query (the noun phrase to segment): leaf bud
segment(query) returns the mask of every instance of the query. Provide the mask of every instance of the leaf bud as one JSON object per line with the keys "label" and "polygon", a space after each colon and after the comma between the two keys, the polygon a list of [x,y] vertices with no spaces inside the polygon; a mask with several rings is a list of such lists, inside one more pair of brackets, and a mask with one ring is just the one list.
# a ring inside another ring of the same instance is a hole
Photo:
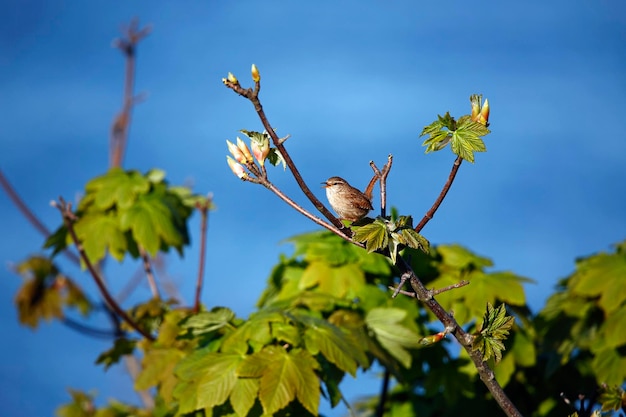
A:
{"label": "leaf bud", "polygon": [[252,78],[255,83],[258,83],[260,80],[260,74],[258,69],[256,65],[254,64],[252,64],[251,71]]}
{"label": "leaf bud", "polygon": [[489,113],[490,111],[488,99],[485,99],[485,101],[481,109],[480,113],[479,122],[486,126],[488,126]]}
{"label": "leaf bud", "polygon": [[239,178],[243,180],[245,180],[246,179],[248,175],[245,170],[243,166],[235,161],[234,159],[229,156],[227,156],[227,162],[230,168],[235,175]]}
{"label": "leaf bud", "polygon": [[229,72],[227,77],[228,81],[236,85],[239,85],[239,83],[236,77],[230,72]]}

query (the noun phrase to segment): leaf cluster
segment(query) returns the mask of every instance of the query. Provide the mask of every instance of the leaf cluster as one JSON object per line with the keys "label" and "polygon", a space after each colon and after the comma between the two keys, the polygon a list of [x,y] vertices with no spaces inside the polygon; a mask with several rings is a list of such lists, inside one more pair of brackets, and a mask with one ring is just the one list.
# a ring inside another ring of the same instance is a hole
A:
{"label": "leaf cluster", "polygon": [[482,138],[491,132],[485,125],[473,120],[470,115],[464,115],[457,120],[447,112],[444,116],[439,115],[437,119],[429,125],[424,127],[419,137],[427,136],[422,145],[426,147],[426,153],[438,151],[450,144],[452,152],[456,155],[470,162],[474,163],[474,152],[486,152],[486,147]]}
{"label": "leaf cluster", "polygon": [[393,264],[395,264],[399,251],[405,247],[421,250],[428,253],[430,245],[427,239],[417,232],[413,227],[411,216],[398,216],[400,217],[390,219],[379,217],[374,220],[368,219],[358,222],[352,226],[354,241],[365,243],[367,252],[387,250],[391,259]]}
{"label": "leaf cluster", "polygon": [[[159,251],[167,252],[170,248],[174,248],[182,255],[183,247],[189,243],[187,220],[196,206],[206,198],[191,193],[189,189],[182,187],[171,187],[165,180],[165,172],[158,170],[151,170],[144,175],[134,170],[125,171],[119,168],[112,168],[109,172],[93,179],[86,184],[85,194],[78,204],[74,229],[89,259],[94,263],[100,262],[108,253],[120,262],[127,253],[136,259],[140,254],[140,247],[153,257]],[[53,249],[54,255],[73,243],[66,226],[62,225],[46,240],[45,247]]]}

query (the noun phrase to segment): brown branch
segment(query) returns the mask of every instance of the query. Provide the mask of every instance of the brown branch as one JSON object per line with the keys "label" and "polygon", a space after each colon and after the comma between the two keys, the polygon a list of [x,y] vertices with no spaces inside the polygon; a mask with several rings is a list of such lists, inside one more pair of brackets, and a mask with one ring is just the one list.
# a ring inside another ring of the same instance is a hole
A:
{"label": "brown branch", "polygon": [[[38,231],[45,237],[49,237],[51,233],[46,227],[29,208],[21,198],[0,170],[0,185],[4,190],[11,200],[22,214],[31,224]],[[66,257],[75,264],[80,264],[79,258],[72,252],[67,249],[63,251],[63,252]]]}
{"label": "brown branch", "polygon": [[151,264],[150,258],[148,254],[143,247],[139,246],[139,252],[143,262],[143,267],[153,298],[159,299],[161,298],[159,292],[156,282]]}
{"label": "brown branch", "polygon": [[120,306],[111,295],[104,282],[89,258],[76,234],[73,224],[77,218],[71,210],[71,203],[66,203],[61,197],[58,202],[53,202],[53,206],[57,207],[61,213],[63,219],[70,235],[79,253],[82,260],[93,278],[108,306],[121,318],[125,321],[135,330],[147,339],[153,341],[154,337],[138,325]]}
{"label": "brown branch", "polygon": [[319,199],[314,195],[306,184],[282,142],[277,135],[268,120],[265,114],[261,103],[258,97],[260,89],[260,81],[255,82],[255,89],[245,89],[240,86],[238,82],[233,82],[227,79],[222,80],[226,86],[249,100],[254,106],[255,110],[265,129],[272,139],[273,144],[281,154],[286,164],[289,168],[300,188],[309,200],[323,216],[327,219],[338,229],[345,229],[343,223],[329,211]]}
{"label": "brown branch", "polygon": [[126,59],[124,90],[122,108],[120,112],[116,117],[112,125],[111,131],[110,154],[110,167],[120,167],[122,163],[127,145],[128,139],[128,133],[130,125],[132,108],[136,101],[133,95],[136,60],[136,47],[139,41],[146,37],[151,32],[151,27],[147,26],[142,29],[139,29],[138,19],[134,18],[127,27],[122,30],[124,38],[114,40],[113,45],[122,51]]}
{"label": "brown branch", "polygon": [[201,225],[200,229],[201,233],[200,242],[200,248],[198,274],[196,281],[196,287],[193,311],[194,313],[198,313],[200,309],[201,301],[200,302],[204,276],[206,253],[207,227],[208,225],[208,212],[212,202],[212,196],[208,195],[206,200],[202,204],[198,203],[197,207],[201,214]]}
{"label": "brown branch", "polygon": [[416,232],[420,232],[427,223],[433,218],[435,213],[443,201],[453,182],[463,159],[459,155],[454,162],[450,173],[448,179],[445,184],[438,197],[430,209],[421,220],[419,224],[415,228]]}
{"label": "brown branch", "polygon": [[408,263],[402,257],[398,257],[398,261],[396,265],[402,273],[402,277],[407,277],[416,295],[416,298],[424,304],[454,336],[466,351],[473,362],[478,372],[481,379],[493,396],[503,411],[510,417],[522,417],[522,415],[508,397],[495,378],[494,372],[482,358],[482,354],[478,351],[472,348],[473,336],[465,332],[458,324],[452,315],[448,314],[440,304],[433,297],[433,292],[426,289]]}

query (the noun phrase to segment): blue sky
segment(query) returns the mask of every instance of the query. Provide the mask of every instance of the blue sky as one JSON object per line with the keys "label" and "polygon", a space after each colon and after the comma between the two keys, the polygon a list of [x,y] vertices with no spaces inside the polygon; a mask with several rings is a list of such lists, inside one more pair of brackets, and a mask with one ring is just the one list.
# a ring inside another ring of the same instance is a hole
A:
{"label": "blue sky", "polygon": [[[509,270],[537,280],[526,288],[530,305],[538,311],[557,280],[572,272],[574,258],[605,249],[626,237],[626,144],[620,124],[626,109],[626,5],[620,1],[440,2],[384,1],[308,2],[203,2],[7,1],[0,20],[0,168],[50,229],[59,225],[58,214],[48,204],[60,195],[72,200],[90,178],[107,170],[109,126],[122,101],[123,59],[110,45],[120,26],[135,16],[153,26],[153,32],[139,47],[136,91],[147,93],[147,100],[135,108],[125,167],[145,171],[156,166],[166,171],[171,184],[192,183],[195,192],[213,192],[218,209],[210,215],[207,278],[203,300],[208,306],[227,305],[243,316],[249,314],[279,254],[291,251],[281,240],[316,227],[261,187],[238,181],[227,168],[225,139],[234,139],[239,129],[262,130],[251,105],[222,86],[221,79],[230,71],[248,84],[250,63],[257,63],[262,75],[262,99],[269,118],[280,134],[292,134],[287,146],[305,178],[322,197],[315,185],[336,174],[363,188],[371,175],[369,159],[382,166],[390,152],[395,158],[388,184],[389,203],[419,219],[438,194],[454,159],[449,150],[425,156],[418,135],[422,128],[447,110],[458,116],[469,112],[468,95],[480,92],[490,99],[492,134],[486,138],[488,153],[478,154],[474,165],[465,162],[445,203],[423,232],[432,243],[459,243],[493,259],[498,270]],[[135,401],[123,368],[104,371],[92,363],[108,343],[86,339],[55,323],[33,331],[18,326],[12,301],[20,282],[9,266],[40,250],[42,240],[4,195],[0,194],[2,268],[0,274],[0,320],[5,338],[0,351],[0,396],[6,416],[46,416],[68,398],[65,387],[98,391],[101,398],[115,397]],[[191,247],[182,262],[170,256],[167,269],[187,302],[192,300],[198,246]],[[274,168],[269,178],[298,201],[305,202],[290,175]],[[112,288],[119,290],[135,266],[110,264]],[[349,399],[376,391],[372,375],[348,387]],[[232,282],[236,279],[247,290],[233,294]],[[75,278],[92,288],[87,278],[69,269]],[[196,243],[198,218],[191,225]]]}

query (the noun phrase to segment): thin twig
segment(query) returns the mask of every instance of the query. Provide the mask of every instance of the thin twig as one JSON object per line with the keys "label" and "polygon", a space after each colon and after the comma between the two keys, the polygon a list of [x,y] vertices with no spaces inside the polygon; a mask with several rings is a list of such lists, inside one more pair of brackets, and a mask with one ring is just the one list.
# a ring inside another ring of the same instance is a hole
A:
{"label": "thin twig", "polygon": [[76,234],[73,224],[76,219],[75,215],[71,212],[71,203],[66,203],[61,197],[58,202],[54,202],[54,206],[58,208],[62,216],[69,233],[79,253],[82,260],[92,276],[102,295],[106,302],[116,314],[125,321],[135,330],[147,339],[153,341],[154,337],[139,326],[120,306],[111,295],[104,282],[89,258]]}
{"label": "thin twig", "polygon": [[[0,170],[0,185],[25,218],[31,223],[31,225],[45,237],[49,237],[51,233],[46,227],[30,209],[24,202]],[[77,265],[81,263],[77,255],[67,249],[62,252],[68,259]]]}
{"label": "thin twig", "polygon": [[443,201],[453,182],[463,160],[459,155],[454,162],[450,173],[448,179],[445,184],[438,197],[430,209],[421,220],[415,228],[416,232],[420,232],[423,228],[433,217],[435,213]]}
{"label": "thin twig", "polygon": [[[469,284],[469,281],[464,280],[454,284],[450,285],[437,290],[429,290],[431,297],[453,289],[460,288]],[[396,287],[392,286],[388,286],[388,289],[393,290],[395,294],[402,294],[413,298],[417,298],[416,293],[411,291],[401,290],[401,286]]]}
{"label": "thin twig", "polygon": [[139,246],[139,252],[143,262],[143,266],[144,270],[153,298],[159,299],[161,298],[159,292],[156,282],[151,264],[150,258],[148,254],[143,247]]}
{"label": "thin twig", "polygon": [[193,313],[199,313],[201,302],[201,295],[203,283],[206,257],[206,244],[207,238],[208,216],[208,212],[212,202],[212,197],[210,194],[202,204],[198,204],[197,207],[201,214],[201,227],[199,262],[198,273],[196,281],[196,287]]}
{"label": "thin twig", "polygon": [[[345,229],[343,223],[329,211],[319,199],[314,195],[306,184],[282,142],[270,124],[265,114],[261,103],[258,97],[260,89],[260,82],[255,82],[255,90],[242,88],[238,83],[233,83],[225,78],[224,84],[229,88],[246,98],[254,105],[255,110],[265,129],[272,139],[273,144],[280,153],[293,175],[296,181],[303,192],[320,213],[334,225],[338,229]],[[347,236],[346,232],[341,234]]]}
{"label": "thin twig", "polygon": [[78,332],[85,335],[93,337],[108,339],[116,338],[116,331],[106,330],[94,328],[83,324],[72,319],[66,317],[62,317],[61,322],[69,328]]}
{"label": "thin twig", "polygon": [[134,83],[136,47],[139,41],[146,37],[151,32],[151,27],[147,26],[139,30],[139,23],[135,17],[123,31],[125,38],[115,40],[113,45],[122,51],[126,58],[125,78],[122,109],[113,122],[111,131],[110,154],[110,167],[120,167],[122,163],[127,145],[128,139],[128,133],[130,125],[132,108],[136,101],[133,95]]}

